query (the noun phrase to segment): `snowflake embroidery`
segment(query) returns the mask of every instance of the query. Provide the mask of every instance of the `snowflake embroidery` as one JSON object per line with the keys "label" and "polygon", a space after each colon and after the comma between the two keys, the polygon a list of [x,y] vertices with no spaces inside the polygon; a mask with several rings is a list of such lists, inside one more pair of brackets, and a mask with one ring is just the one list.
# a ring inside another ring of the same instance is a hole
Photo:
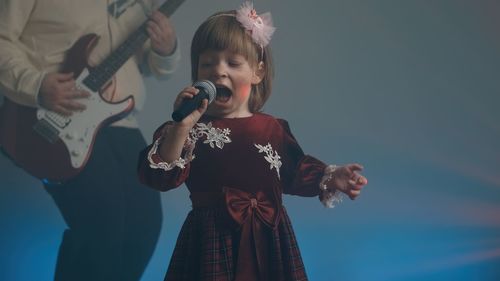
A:
{"label": "snowflake embroidery", "polygon": [[277,173],[278,179],[280,179],[280,172],[279,170],[282,164],[280,160],[281,157],[278,155],[277,151],[273,150],[273,149],[270,143],[266,144],[268,145],[263,146],[258,144],[254,144],[256,148],[260,149],[259,150],[258,153],[264,153],[267,155],[263,157],[266,158],[264,159],[270,163],[270,167],[271,171],[274,167],[275,168]]}
{"label": "snowflake embroidery", "polygon": [[223,129],[212,127],[212,123],[210,122],[207,124],[201,123],[197,123],[195,128],[190,129],[190,136],[192,141],[195,142],[200,138],[204,136],[207,138],[202,143],[207,143],[213,148],[217,147],[221,149],[223,148],[224,144],[232,142],[229,136],[231,131],[227,128]]}

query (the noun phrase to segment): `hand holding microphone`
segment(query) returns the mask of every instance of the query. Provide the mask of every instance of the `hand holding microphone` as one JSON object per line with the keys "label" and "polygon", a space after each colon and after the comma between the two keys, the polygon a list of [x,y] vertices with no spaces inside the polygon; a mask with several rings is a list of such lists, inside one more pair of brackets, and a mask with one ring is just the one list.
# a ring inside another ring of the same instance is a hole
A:
{"label": "hand holding microphone", "polygon": [[207,99],[209,104],[215,99],[216,93],[216,89],[215,85],[211,81],[206,80],[194,82],[193,87],[199,90],[197,94],[192,92],[189,88],[184,89],[183,94],[179,95],[179,96],[176,102],[176,105],[180,103],[176,108],[172,114],[172,119],[177,122],[181,122],[185,117],[189,116],[192,112],[196,110],[202,105],[204,100]]}
{"label": "hand holding microphone", "polygon": [[171,163],[181,157],[184,148],[185,142],[189,135],[189,132],[196,124],[199,119],[206,110],[209,103],[215,99],[216,93],[216,88],[214,84],[207,80],[194,82],[193,86],[187,87],[180,92],[175,101],[174,106],[174,111],[172,114],[172,119],[176,122],[167,122],[161,132],[163,139],[158,149],[162,159],[168,163]]}

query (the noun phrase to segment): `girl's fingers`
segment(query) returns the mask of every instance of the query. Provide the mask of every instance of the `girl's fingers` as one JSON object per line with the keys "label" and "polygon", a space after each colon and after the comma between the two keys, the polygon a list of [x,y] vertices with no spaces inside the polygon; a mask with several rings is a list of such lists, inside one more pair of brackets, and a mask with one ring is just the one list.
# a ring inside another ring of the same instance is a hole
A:
{"label": "girl's fingers", "polygon": [[189,93],[193,95],[195,95],[200,91],[196,88],[191,86],[189,87],[187,87],[182,90],[183,93]]}
{"label": "girl's fingers", "polygon": [[360,195],[361,191],[357,190],[351,190],[349,193],[349,195],[350,199],[354,200],[356,197]]}
{"label": "girl's fingers", "polygon": [[361,185],[366,185],[368,182],[366,178],[364,176],[360,176],[357,181],[358,184]]}
{"label": "girl's fingers", "polygon": [[198,108],[197,110],[193,111],[192,116],[193,114],[193,119],[195,119],[197,121],[204,113],[207,109],[208,105],[208,100],[204,99],[201,104]]}
{"label": "girl's fingers", "polygon": [[187,87],[186,89],[185,87],[177,97],[174,103],[174,110],[178,109],[179,107],[185,99],[190,99],[194,97],[199,91],[199,90],[193,87]]}
{"label": "girl's fingers", "polygon": [[363,185],[355,185],[357,184],[351,186],[351,190],[361,190],[363,187]]}
{"label": "girl's fingers", "polygon": [[347,168],[352,172],[359,171],[363,170],[363,166],[359,165],[361,164],[353,163],[355,164],[351,164],[347,165]]}
{"label": "girl's fingers", "polygon": [[357,178],[349,179],[348,182],[354,189],[360,189],[365,185],[367,184],[367,179],[364,177],[360,175]]}
{"label": "girl's fingers", "polygon": [[202,114],[207,110],[208,106],[208,101],[207,99],[203,99],[202,103],[200,107],[201,111],[199,112]]}

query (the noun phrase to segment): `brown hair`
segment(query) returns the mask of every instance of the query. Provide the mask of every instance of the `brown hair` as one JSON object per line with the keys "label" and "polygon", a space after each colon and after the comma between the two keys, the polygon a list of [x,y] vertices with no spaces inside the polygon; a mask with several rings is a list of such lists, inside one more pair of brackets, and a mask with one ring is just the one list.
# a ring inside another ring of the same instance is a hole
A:
{"label": "brown hair", "polygon": [[271,52],[269,45],[262,49],[261,46],[253,42],[252,38],[236,19],[235,15],[235,11],[227,11],[214,14],[199,26],[194,35],[191,46],[191,72],[193,81],[197,81],[199,58],[200,54],[207,50],[217,50],[215,51],[229,50],[245,57],[252,67],[256,68],[261,61],[264,65],[264,73],[262,81],[256,85],[252,85],[252,91],[249,100],[249,108],[252,113],[260,111],[264,104],[271,94],[272,86],[272,80],[274,73]]}

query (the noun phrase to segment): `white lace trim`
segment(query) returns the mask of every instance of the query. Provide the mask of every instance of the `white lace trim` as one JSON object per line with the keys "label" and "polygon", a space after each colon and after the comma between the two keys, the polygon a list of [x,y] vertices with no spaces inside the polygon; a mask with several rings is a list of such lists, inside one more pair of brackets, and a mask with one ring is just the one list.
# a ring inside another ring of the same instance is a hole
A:
{"label": "white lace trim", "polygon": [[328,189],[326,183],[332,179],[333,177],[333,172],[336,170],[337,166],[333,165],[329,165],[324,169],[324,174],[319,185],[320,189],[322,193],[322,199],[321,201],[325,207],[330,208],[334,208],[336,204],[341,203],[343,200],[343,196],[341,192],[337,189],[333,191]]}
{"label": "white lace trim", "polygon": [[148,159],[151,168],[156,169],[161,169],[165,171],[169,171],[177,167],[184,169],[188,163],[192,161],[195,157],[193,151],[195,147],[195,143],[189,137],[186,141],[184,145],[184,157],[180,157],[180,158],[170,163],[166,162],[158,162],[158,163],[153,160],[153,155],[156,155],[159,146],[163,137],[159,137],[154,143],[148,154]]}
{"label": "white lace trim", "polygon": [[[170,163],[164,162],[158,162],[153,159],[154,155],[159,158],[157,151],[163,137],[161,137],[156,140],[148,154],[148,159],[150,163],[150,167],[154,169],[162,169],[166,171],[169,171],[177,167],[184,169],[188,163],[192,161],[195,157],[193,153],[196,143],[199,139],[205,136],[204,144],[209,144],[211,148],[216,148],[222,149],[225,144],[232,142],[229,136],[231,132],[229,128],[222,129],[213,127],[211,122],[206,124],[202,123],[197,123],[190,131],[183,148],[184,156]],[[164,134],[168,132],[168,126],[164,133]]]}
{"label": "white lace trim", "polygon": [[263,146],[258,144],[254,144],[256,148],[260,149],[259,150],[258,153],[266,153],[266,156],[264,156],[265,160],[270,163],[270,167],[271,171],[274,167],[275,168],[277,173],[278,179],[280,179],[280,168],[282,164],[280,160],[281,157],[278,155],[277,151],[273,150],[273,149],[270,143],[266,144],[268,145]]}
{"label": "white lace trim", "polygon": [[215,146],[222,150],[224,144],[233,142],[229,137],[231,130],[228,128],[223,129],[212,127],[212,123],[210,122],[206,124],[202,123],[197,123],[195,127],[190,130],[190,136],[192,141],[195,142],[201,137],[206,136],[206,140],[203,141],[203,143],[208,143],[211,148],[215,148]]}

